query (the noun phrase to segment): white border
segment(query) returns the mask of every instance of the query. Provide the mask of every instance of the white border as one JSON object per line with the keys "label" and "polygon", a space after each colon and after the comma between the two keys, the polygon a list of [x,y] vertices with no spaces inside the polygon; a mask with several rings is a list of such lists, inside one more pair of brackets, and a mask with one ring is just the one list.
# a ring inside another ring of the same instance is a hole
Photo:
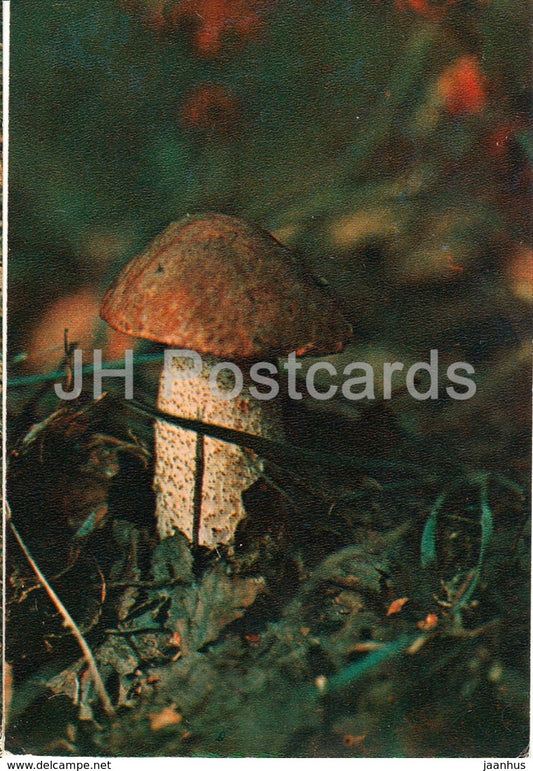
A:
{"label": "white border", "polygon": [[[2,0],[2,33],[3,53],[2,76],[3,95],[2,106],[2,137],[3,143],[2,158],[3,162],[2,195],[2,363],[2,516],[2,545],[3,549],[2,570],[2,674],[3,678],[5,663],[5,603],[6,571],[5,555],[6,541],[5,506],[6,496],[6,462],[7,366],[7,281],[8,267],[7,263],[8,249],[8,180],[9,136],[9,104],[10,0]],[[4,751],[5,723],[5,696],[2,682],[2,723],[0,729],[0,752]]]}
{"label": "white border", "polygon": [[[329,768],[331,764],[352,771],[356,766],[359,771],[373,771],[394,766],[395,771],[399,769],[449,769],[452,763],[455,769],[475,769],[483,771],[493,768],[509,769],[530,768],[530,758],[433,758],[309,758],[205,758],[177,757],[172,758],[122,757],[63,757],[18,755],[4,754],[5,726],[5,700],[3,683],[0,683],[2,710],[2,721],[0,727],[0,771],[6,769],[11,757],[14,762],[35,761],[44,761],[41,768],[61,768],[64,763],[86,762],[85,768],[95,768],[93,761],[101,762],[109,761],[108,768],[113,770],[144,771],[147,762],[156,769],[175,771],[177,765],[184,771],[199,771],[207,767],[232,771],[240,767],[249,771],[252,766],[267,769],[289,768],[293,771],[312,771]],[[5,599],[6,575],[5,556],[6,534],[6,469],[7,451],[6,428],[7,402],[7,342],[8,212],[9,119],[10,26],[10,0],[2,0],[2,42],[3,48],[2,81],[3,90],[2,109],[3,168],[2,185],[2,376],[2,543],[3,547],[2,572],[2,650],[1,659],[3,676],[5,661]],[[533,597],[532,593],[531,612],[533,618]],[[530,709],[530,722],[533,717],[533,713]]]}

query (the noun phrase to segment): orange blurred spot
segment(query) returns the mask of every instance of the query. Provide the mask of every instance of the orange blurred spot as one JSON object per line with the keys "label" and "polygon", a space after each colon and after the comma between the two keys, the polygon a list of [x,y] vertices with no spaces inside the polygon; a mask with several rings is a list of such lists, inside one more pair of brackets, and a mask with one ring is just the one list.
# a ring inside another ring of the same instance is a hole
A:
{"label": "orange blurred spot", "polygon": [[406,597],[402,597],[395,600],[391,603],[387,611],[387,616],[393,615],[399,613],[402,609],[405,604],[410,600]]}
{"label": "orange blurred spot", "polygon": [[241,40],[249,39],[257,35],[264,25],[263,11],[268,5],[272,5],[275,0],[166,0],[120,0],[126,11],[141,16],[146,26],[159,34],[174,30],[184,24],[192,26],[195,49],[198,55],[207,58],[213,58],[219,55],[222,49],[225,37],[230,34]]}
{"label": "orange blurred spot", "polygon": [[252,643],[256,644],[260,642],[260,636],[256,634],[245,634],[244,636],[246,640],[250,643]]}
{"label": "orange blurred spot", "polygon": [[481,70],[478,59],[474,56],[463,56],[456,60],[440,77],[437,84],[438,94],[446,109],[453,115],[478,114],[486,107],[487,99],[486,80]]}
{"label": "orange blurred spot", "polygon": [[59,365],[64,353],[64,330],[68,329],[68,343],[76,342],[81,349],[92,349],[94,345],[94,332],[96,323],[99,317],[100,297],[93,288],[84,287],[73,294],[62,297],[51,304],[33,331],[27,347],[29,365],[33,371],[44,371],[53,369]]}
{"label": "orange blurred spot", "polygon": [[519,246],[511,257],[506,271],[513,293],[520,299],[531,302],[533,299],[533,250],[525,246]]}
{"label": "orange blurred spot", "polygon": [[181,714],[176,711],[175,705],[171,705],[164,708],[158,713],[152,713],[148,715],[151,731],[158,731],[173,725],[180,724],[183,718]]}
{"label": "orange blurred spot", "polygon": [[438,622],[438,616],[433,613],[429,613],[423,621],[419,621],[417,625],[421,630],[425,631],[429,631],[435,627]]}
{"label": "orange blurred spot", "polygon": [[200,21],[195,37],[195,44],[199,54],[206,57],[213,57],[218,55],[222,47],[223,38],[228,32],[233,33],[240,38],[247,38],[255,36],[263,25],[262,19],[254,5],[258,5],[257,0],[197,0],[197,9],[196,14]]}
{"label": "orange blurred spot", "polygon": [[199,86],[193,91],[185,101],[181,110],[181,124],[187,128],[222,134],[230,134],[240,125],[241,113],[239,98],[219,84],[207,83]]}
{"label": "orange blurred spot", "polygon": [[397,0],[396,3],[397,7],[403,10],[409,8],[422,15],[428,15],[432,10],[431,6],[429,5],[428,0]]}
{"label": "orange blurred spot", "polygon": [[123,360],[125,351],[135,348],[135,340],[132,336],[116,331],[100,319],[101,296],[95,289],[86,286],[73,293],[55,300],[47,309],[31,333],[26,347],[28,355],[28,366],[31,371],[40,372],[53,370],[59,365],[64,354],[64,334],[67,329],[67,341],[69,345],[74,343],[88,355],[84,357],[84,363],[89,364],[92,360],[92,353],[95,348],[103,348],[105,361]]}
{"label": "orange blurred spot", "polygon": [[445,256],[447,264],[448,269],[453,271],[460,272],[464,272],[464,267],[455,263],[454,261],[455,259],[454,255],[453,255],[448,252]]}
{"label": "orange blurred spot", "polygon": [[219,54],[222,42],[222,36],[228,23],[228,19],[227,15],[229,10],[228,3],[224,0],[206,0],[200,3],[201,14],[199,12],[200,23],[196,34],[195,41],[197,47],[200,52],[206,56]]}
{"label": "orange blurred spot", "polygon": [[398,10],[409,10],[413,11],[419,15],[434,20],[440,20],[445,16],[449,7],[457,4],[460,0],[395,0],[395,5]]}
{"label": "orange blurred spot", "polygon": [[342,742],[345,747],[350,748],[355,747],[359,745],[363,742],[366,737],[366,734],[362,734],[357,736],[350,734],[345,734],[342,738]]}
{"label": "orange blurred spot", "polygon": [[174,632],[169,641],[169,646],[176,647],[181,647],[181,638],[179,633],[178,632]]}

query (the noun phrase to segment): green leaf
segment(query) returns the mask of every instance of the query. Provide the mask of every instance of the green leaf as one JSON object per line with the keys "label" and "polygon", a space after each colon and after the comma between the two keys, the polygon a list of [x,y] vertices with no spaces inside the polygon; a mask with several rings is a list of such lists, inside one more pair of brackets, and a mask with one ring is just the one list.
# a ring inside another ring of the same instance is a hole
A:
{"label": "green leaf", "polygon": [[436,547],[437,521],[438,514],[446,498],[446,493],[442,493],[437,499],[433,506],[428,519],[425,525],[421,541],[421,563],[423,568],[427,568],[431,565],[436,563],[437,559]]}

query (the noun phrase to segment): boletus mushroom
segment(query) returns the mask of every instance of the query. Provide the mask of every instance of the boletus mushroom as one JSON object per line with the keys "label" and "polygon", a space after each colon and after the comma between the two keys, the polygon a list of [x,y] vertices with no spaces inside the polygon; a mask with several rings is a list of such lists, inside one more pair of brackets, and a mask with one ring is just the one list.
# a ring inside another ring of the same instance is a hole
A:
{"label": "boletus mushroom", "polygon": [[[283,435],[279,399],[264,399],[250,376],[254,363],[258,371],[277,357],[292,353],[326,354],[340,350],[352,331],[317,278],[308,272],[299,258],[265,231],[228,215],[210,213],[186,217],[170,226],[142,253],[131,260],[113,281],[104,298],[101,315],[111,326],[125,333],[201,354],[201,370],[191,378],[191,360],[186,356],[172,358],[172,365],[163,368],[157,407],[172,415],[196,419],[268,438],[280,439]],[[212,438],[199,436],[159,419],[155,424],[155,467],[156,515],[160,537],[166,537],[179,530],[195,543],[211,548],[231,542],[238,522],[245,516],[242,494],[261,474],[261,463],[253,452]]]}

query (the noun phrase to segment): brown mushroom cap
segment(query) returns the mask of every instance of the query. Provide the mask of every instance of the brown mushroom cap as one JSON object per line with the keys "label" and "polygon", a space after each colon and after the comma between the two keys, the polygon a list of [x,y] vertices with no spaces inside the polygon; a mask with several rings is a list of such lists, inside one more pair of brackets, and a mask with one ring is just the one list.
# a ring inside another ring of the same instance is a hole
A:
{"label": "brown mushroom cap", "polygon": [[101,315],[112,327],[135,336],[221,358],[257,360],[291,352],[321,354],[339,351],[351,334],[351,327],[344,319],[318,280],[308,273],[296,256],[268,233],[231,216],[209,213],[190,216],[170,225],[142,254],[132,259],[115,278],[104,298]]}

